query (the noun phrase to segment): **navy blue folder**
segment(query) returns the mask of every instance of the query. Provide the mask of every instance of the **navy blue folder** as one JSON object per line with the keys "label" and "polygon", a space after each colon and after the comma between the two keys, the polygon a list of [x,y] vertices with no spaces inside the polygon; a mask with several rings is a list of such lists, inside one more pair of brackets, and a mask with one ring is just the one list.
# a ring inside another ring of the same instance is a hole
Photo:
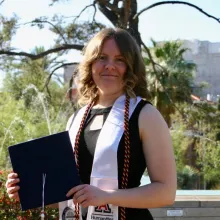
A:
{"label": "navy blue folder", "polygon": [[80,184],[79,177],[70,140],[68,131],[59,133],[22,143],[11,146],[8,148],[14,173],[18,173],[20,180],[19,186],[20,186],[19,194],[22,211],[43,206],[42,205],[43,176],[44,172],[46,175],[44,194],[44,201],[45,205],[56,203],[70,199],[66,197],[66,193],[73,187]]}

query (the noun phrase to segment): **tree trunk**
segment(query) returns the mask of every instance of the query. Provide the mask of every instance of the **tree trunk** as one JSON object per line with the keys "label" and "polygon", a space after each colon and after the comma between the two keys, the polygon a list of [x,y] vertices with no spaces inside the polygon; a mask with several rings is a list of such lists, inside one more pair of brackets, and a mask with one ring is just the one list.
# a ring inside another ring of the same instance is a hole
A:
{"label": "tree trunk", "polygon": [[112,4],[110,3],[107,4],[106,1],[101,0],[97,0],[97,2],[99,9],[103,14],[115,27],[119,27],[124,29],[128,31],[135,39],[138,45],[141,46],[141,37],[138,28],[139,24],[139,20],[137,16],[134,20],[134,17],[137,13],[137,0],[124,0],[123,3],[122,7],[119,8],[118,3],[120,2],[115,0]]}

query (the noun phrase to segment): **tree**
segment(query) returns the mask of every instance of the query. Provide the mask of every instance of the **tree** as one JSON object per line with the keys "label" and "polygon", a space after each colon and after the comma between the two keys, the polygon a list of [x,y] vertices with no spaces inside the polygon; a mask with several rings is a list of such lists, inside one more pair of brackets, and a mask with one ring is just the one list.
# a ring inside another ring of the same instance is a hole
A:
{"label": "tree", "polygon": [[153,68],[149,65],[151,61],[149,57],[145,58],[146,65],[148,66],[147,70],[149,86],[148,87],[154,101],[154,104],[164,117],[169,127],[171,126],[171,114],[178,110],[177,105],[178,103],[191,102],[191,98],[193,79],[193,75],[195,71],[195,64],[186,62],[183,57],[184,52],[188,49],[182,47],[182,43],[177,41],[171,42],[165,42],[158,44],[153,40],[153,48],[149,49],[153,60],[158,64]]}
{"label": "tree", "polygon": [[[193,186],[199,189],[215,189],[219,188],[220,164],[219,160],[220,152],[220,143],[217,137],[219,130],[220,118],[219,111],[216,104],[204,101],[201,101],[190,104],[186,104],[177,106],[184,112],[184,118],[178,111],[172,116],[173,122],[171,132],[173,143],[175,155],[177,159],[177,170],[180,175],[181,182],[186,178],[189,184],[191,182],[190,177],[194,180],[195,185]],[[190,166],[196,173],[187,176],[185,171],[187,171],[186,166]]]}
{"label": "tree", "polygon": [[[14,144],[58,132],[64,130],[67,120],[72,113],[72,107],[67,99],[65,95],[67,88],[66,86],[61,85],[54,79],[52,79],[45,92],[41,91],[49,74],[48,71],[53,60],[47,56],[37,60],[23,59],[18,63],[13,63],[7,70],[7,75],[3,85],[0,101],[0,109],[1,113],[0,120],[0,167],[9,167],[9,164],[7,147]],[[35,48],[35,53],[41,52],[45,48]]]}
{"label": "tree", "polygon": [[[52,28],[50,30],[58,35],[56,42],[53,48],[46,51],[37,55],[29,53],[23,52],[15,52],[12,48],[8,47],[1,47],[0,55],[17,56],[23,56],[28,57],[32,59],[37,59],[46,55],[60,51],[66,51],[72,49],[81,50],[83,47],[82,42],[85,42],[86,36],[82,37],[86,26],[86,35],[90,36],[91,33],[97,32],[98,28],[102,28],[104,26],[96,22],[95,18],[97,7],[103,15],[116,27],[120,27],[129,31],[135,38],[140,46],[144,44],[141,38],[138,27],[139,23],[139,17],[143,13],[151,9],[162,5],[169,4],[180,4],[188,6],[193,8],[199,11],[203,14],[215,20],[220,23],[220,19],[217,18],[209,14],[202,9],[195,5],[187,2],[181,1],[164,1],[155,3],[144,8],[138,12],[137,10],[138,0],[112,0],[114,1],[106,0],[94,0],[93,3],[85,7],[72,23],[68,24],[65,28],[64,22],[64,18],[59,16],[55,15],[51,21],[46,17],[42,17],[34,19],[31,23],[32,26],[36,25],[40,28],[43,28],[45,24],[49,24]],[[91,23],[86,22],[81,25],[76,23],[76,19],[81,15],[81,13],[90,7],[94,7],[94,12],[93,19]],[[15,33],[16,27],[15,23],[13,23],[14,19],[11,19],[10,21],[2,23],[2,28],[8,31],[11,37]],[[51,6],[56,3],[62,0],[52,0]],[[72,39],[72,42],[69,40]],[[76,34],[72,34],[76,32]]]}
{"label": "tree", "polygon": [[[23,51],[17,51],[9,45],[12,39],[12,38],[16,33],[16,31],[19,26],[18,20],[16,16],[12,18],[8,19],[1,16],[0,35],[0,62],[2,63],[2,67],[8,66],[14,58],[19,59],[25,57],[32,60],[40,59],[49,55],[53,55],[55,57],[60,57],[65,54],[70,50],[82,50],[86,41],[95,33],[105,26],[95,20],[97,8],[115,27],[120,27],[129,31],[135,38],[140,47],[144,47],[153,69],[155,73],[157,72],[156,63],[151,54],[150,51],[141,38],[139,30],[139,18],[143,12],[144,13],[151,9],[167,4],[181,4],[193,8],[206,16],[219,22],[219,19],[209,14],[202,9],[195,5],[184,1],[160,1],[146,7],[139,11],[138,10],[138,0],[94,0],[91,4],[86,6],[75,18],[72,22],[68,23],[65,20],[64,16],[55,15],[51,20],[47,17],[40,17],[35,19],[29,23],[32,26],[38,26],[41,30],[45,25],[49,25],[52,32],[56,34],[57,38],[56,38],[53,46],[49,49],[36,54]],[[92,21],[80,23],[76,21],[84,11],[90,7],[94,7],[94,13]],[[61,68],[72,63],[67,63],[63,60],[60,62],[54,62],[54,69],[50,69],[50,73],[43,89],[46,89],[50,81],[52,75]],[[52,0],[51,7],[55,4],[63,1],[61,0]],[[160,72],[157,73],[159,76]]]}
{"label": "tree", "polygon": [[[93,25],[92,29],[95,27],[94,24],[98,24],[96,23],[95,18],[97,7],[110,22],[116,27],[120,27],[129,31],[135,38],[140,46],[143,44],[138,28],[139,22],[138,17],[143,13],[151,9],[162,5],[169,4],[180,4],[192,7],[199,11],[203,14],[215,20],[220,23],[220,19],[217,18],[209,14],[202,9],[195,5],[187,2],[181,1],[166,1],[158,2],[144,8],[138,12],[137,9],[137,4],[138,4],[137,0],[94,0],[92,4],[86,6],[76,18],[80,16],[83,11],[90,7],[94,7],[94,14],[92,23],[88,26]],[[61,17],[55,16],[52,20],[55,24],[49,21],[47,17],[38,18],[31,22],[33,26],[34,25],[38,25],[41,29],[45,23],[51,24],[51,31],[52,31],[59,35],[60,44],[62,41],[63,45],[55,49],[57,50],[49,50],[48,53],[52,53],[60,50],[75,49],[81,50],[83,48],[78,45],[68,45],[66,41],[68,37],[68,27],[65,31],[60,24],[62,24],[63,18]],[[18,53],[10,51],[6,51],[2,50],[0,54],[15,55],[26,56],[35,59],[39,58],[40,56],[44,56],[47,54],[43,54],[36,56],[26,53]],[[69,25],[70,29],[72,28],[76,29],[75,19],[73,23]],[[60,0],[52,0],[52,4],[62,1]]]}

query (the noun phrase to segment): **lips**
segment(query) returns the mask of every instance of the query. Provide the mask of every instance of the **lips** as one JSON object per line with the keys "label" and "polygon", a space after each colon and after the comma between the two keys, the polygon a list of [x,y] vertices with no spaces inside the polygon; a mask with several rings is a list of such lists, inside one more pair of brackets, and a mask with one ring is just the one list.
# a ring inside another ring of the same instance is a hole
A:
{"label": "lips", "polygon": [[103,74],[100,76],[111,77],[117,77],[117,75],[109,74]]}

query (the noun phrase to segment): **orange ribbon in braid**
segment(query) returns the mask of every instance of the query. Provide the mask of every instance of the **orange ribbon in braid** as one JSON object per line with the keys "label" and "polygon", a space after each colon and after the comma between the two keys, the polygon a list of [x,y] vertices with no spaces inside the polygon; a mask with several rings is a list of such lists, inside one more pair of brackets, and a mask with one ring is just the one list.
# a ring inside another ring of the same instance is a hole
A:
{"label": "orange ribbon in braid", "polygon": [[[129,167],[130,163],[130,147],[129,130],[129,111],[130,99],[127,95],[126,97],[125,104],[124,122],[124,139],[125,149],[124,160],[124,164],[122,176],[122,183],[121,185],[122,189],[126,189],[128,184]],[[125,220],[126,218],[126,211],[125,207],[122,207],[120,208],[121,212],[121,220]]]}
{"label": "orange ribbon in braid", "polygon": [[[94,104],[94,102],[91,102],[87,107],[83,117],[78,131],[76,137],[75,141],[74,152],[76,160],[76,166],[79,174],[79,146],[80,136],[86,120],[88,114],[90,110]],[[75,204],[75,220],[79,220],[80,218],[80,210],[78,202],[76,206]]]}

